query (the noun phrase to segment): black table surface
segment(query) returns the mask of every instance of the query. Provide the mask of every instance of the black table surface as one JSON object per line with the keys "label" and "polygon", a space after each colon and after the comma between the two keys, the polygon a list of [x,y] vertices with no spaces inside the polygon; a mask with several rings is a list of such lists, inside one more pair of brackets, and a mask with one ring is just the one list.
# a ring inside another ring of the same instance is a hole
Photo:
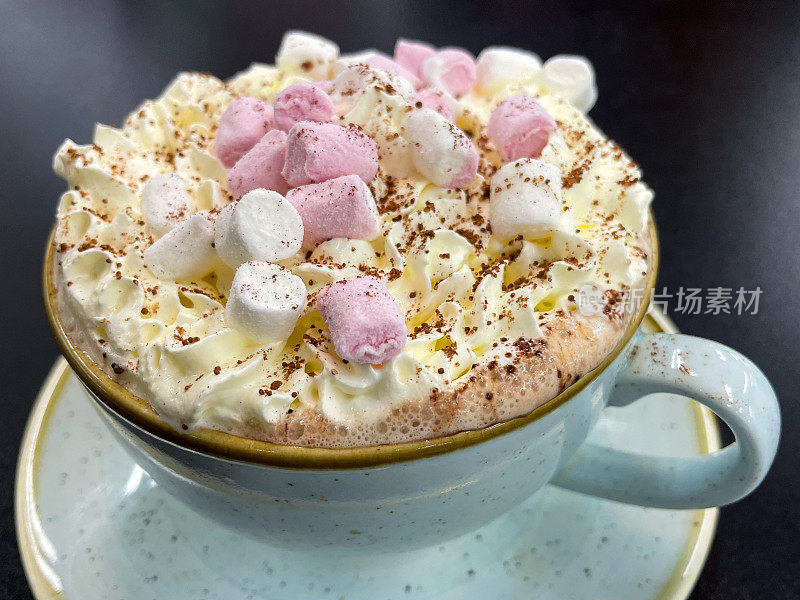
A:
{"label": "black table surface", "polygon": [[783,404],[783,437],[775,465],[761,487],[747,499],[722,510],[717,535],[692,599],[800,599],[800,500],[798,464],[800,449],[797,366],[800,197],[800,2],[722,4],[715,2],[545,2],[363,1],[310,3],[298,0],[289,3],[19,2],[0,2],[0,167],[2,302],[3,343],[0,376],[2,427],[0,431],[0,598],[30,598],[16,547],[13,520],[14,469],[22,431],[35,394],[58,353],[43,315],[39,281],[42,251],[64,183],[51,173],[51,156],[64,137],[88,143],[95,121],[118,125],[142,99],[156,97],[178,70],[199,70],[227,78],[254,61],[271,62],[284,30],[298,28],[316,32],[337,41],[345,52],[371,47],[390,52],[397,36],[425,39],[437,45],[462,45],[476,54],[483,46],[501,44],[528,48],[546,57],[559,53],[585,54],[594,62],[600,97],[591,114],[597,124],[637,159],[656,194],[654,211],[660,230],[663,257],[658,288],[674,294],[682,287],[762,289],[758,314],[671,314],[682,331],[715,339],[747,354],[769,375]]}

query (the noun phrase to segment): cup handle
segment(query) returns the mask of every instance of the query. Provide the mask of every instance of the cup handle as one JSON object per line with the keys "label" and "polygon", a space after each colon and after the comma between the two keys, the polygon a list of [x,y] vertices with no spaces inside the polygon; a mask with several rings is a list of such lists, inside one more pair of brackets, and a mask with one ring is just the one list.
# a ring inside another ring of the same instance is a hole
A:
{"label": "cup handle", "polygon": [[769,470],[777,449],[780,429],[780,413],[775,393],[765,376],[749,359],[724,345],[705,339],[680,334],[646,333],[630,353],[630,364],[617,378],[609,406],[624,406],[648,394],[666,392],[690,397],[708,407],[726,422],[735,436],[735,443],[710,454],[685,458],[670,458],[629,453],[587,443],[581,446],[576,453],[554,477],[551,483],[563,488],[604,498],[642,506],[675,509],[704,508],[729,504],[744,497],[756,488]]}

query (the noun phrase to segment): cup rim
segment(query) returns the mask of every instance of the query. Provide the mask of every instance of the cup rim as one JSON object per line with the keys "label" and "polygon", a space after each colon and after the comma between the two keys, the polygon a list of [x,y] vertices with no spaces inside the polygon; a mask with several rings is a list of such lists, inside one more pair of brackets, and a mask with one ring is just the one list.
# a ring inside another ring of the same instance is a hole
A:
{"label": "cup rim", "polygon": [[439,455],[487,441],[527,425],[560,407],[582,390],[619,356],[639,327],[648,309],[659,266],[659,245],[654,219],[650,212],[649,229],[651,244],[651,263],[644,291],[637,315],[630,321],[622,338],[597,366],[553,398],[526,414],[484,428],[463,431],[435,438],[388,444],[341,448],[322,448],[282,444],[248,438],[212,429],[199,429],[183,433],[174,429],[161,419],[147,401],[139,397],[112,379],[83,351],[75,346],[67,334],[57,312],[55,288],[52,279],[53,271],[55,226],[48,239],[43,268],[43,286],[45,310],[52,330],[63,354],[72,369],[97,400],[113,413],[137,428],[182,449],[218,458],[259,465],[297,469],[358,469],[414,460]]}

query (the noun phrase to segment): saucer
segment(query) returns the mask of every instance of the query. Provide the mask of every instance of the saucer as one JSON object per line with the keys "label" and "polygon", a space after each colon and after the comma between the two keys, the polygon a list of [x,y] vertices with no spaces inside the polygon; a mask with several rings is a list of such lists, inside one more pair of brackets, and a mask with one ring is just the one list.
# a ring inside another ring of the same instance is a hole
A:
{"label": "saucer", "polygon": [[[646,509],[593,498],[547,486],[528,501],[483,528],[440,545],[407,553],[342,556],[332,552],[297,552],[274,548],[235,534],[202,517],[169,496],[117,445],[64,360],[60,358],[48,377],[33,408],[21,447],[15,488],[17,537],[27,577],[36,598],[74,600],[153,598],[190,599],[425,599],[503,598],[645,600],[686,599],[696,581],[711,545],[718,509],[687,511]],[[658,394],[623,408],[607,408],[588,439],[627,450],[677,456],[697,455],[720,448],[719,433],[712,412],[680,396]],[[661,313],[651,312],[642,324],[649,331],[674,331],[674,327]]]}

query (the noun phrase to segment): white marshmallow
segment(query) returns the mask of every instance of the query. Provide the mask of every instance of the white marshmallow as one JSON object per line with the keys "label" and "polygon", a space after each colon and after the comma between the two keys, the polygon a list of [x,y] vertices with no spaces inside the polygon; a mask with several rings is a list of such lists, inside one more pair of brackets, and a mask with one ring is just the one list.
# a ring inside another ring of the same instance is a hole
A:
{"label": "white marshmallow", "polygon": [[569,55],[560,55],[549,58],[544,64],[542,74],[542,81],[549,92],[562,96],[580,111],[587,112],[592,108],[597,98],[597,92],[593,67],[585,57]]}
{"label": "white marshmallow", "polygon": [[368,49],[363,51],[355,53],[342,54],[338,59],[333,66],[333,75],[335,76],[348,67],[357,64],[366,64],[367,60],[373,55],[379,52],[377,49]]}
{"label": "white marshmallow", "polygon": [[490,210],[490,222],[493,234],[502,239],[508,239],[518,235],[529,236],[539,236],[558,229],[562,206],[561,198],[562,176],[560,169],[556,166],[538,159],[524,158],[505,165],[494,174],[491,183]]}
{"label": "white marshmallow", "polygon": [[387,93],[391,90],[409,103],[415,94],[415,89],[412,83],[400,76],[374,67],[368,67],[362,64],[354,64],[346,67],[332,80],[332,86],[329,95],[333,103],[336,114],[343,115],[350,111],[361,97],[364,91],[371,87]]}
{"label": "white marshmallow", "polygon": [[454,188],[466,186],[476,176],[479,159],[477,150],[466,134],[437,112],[429,108],[417,108],[410,113],[404,124],[405,138],[409,141],[413,163],[419,171],[437,186],[445,188]]}
{"label": "white marshmallow", "polygon": [[306,301],[306,288],[304,282],[290,271],[277,265],[265,262],[246,262],[238,268],[234,276],[225,310],[226,325],[243,333],[258,343],[264,343],[285,340],[293,330]]}
{"label": "white marshmallow", "polygon": [[181,222],[144,251],[144,263],[159,279],[174,280],[196,279],[205,275],[214,269],[218,264],[217,254],[214,249],[214,224],[208,212],[202,211]]}
{"label": "white marshmallow", "polygon": [[191,204],[191,198],[186,190],[187,186],[182,177],[175,173],[167,173],[157,175],[149,179],[142,189],[141,212],[150,233],[157,237],[162,236],[175,227],[178,223],[186,218]]}
{"label": "white marshmallow", "polygon": [[540,72],[542,65],[540,58],[535,54],[516,48],[495,46],[486,48],[477,57],[477,86],[482,90],[489,93],[497,91],[504,86],[511,83],[517,83],[532,79]]}
{"label": "white marshmallow", "polygon": [[301,248],[304,232],[302,220],[298,212],[285,198],[275,191],[259,188],[246,193],[240,200],[225,207],[217,217],[215,236],[215,246],[220,258],[233,269],[248,261],[266,261],[273,262],[292,256]]}
{"label": "white marshmallow", "polygon": [[275,59],[276,66],[287,73],[301,74],[310,79],[327,79],[330,75],[331,69],[339,54],[339,47],[334,43],[320,36],[300,31],[289,31],[284,36]]}

